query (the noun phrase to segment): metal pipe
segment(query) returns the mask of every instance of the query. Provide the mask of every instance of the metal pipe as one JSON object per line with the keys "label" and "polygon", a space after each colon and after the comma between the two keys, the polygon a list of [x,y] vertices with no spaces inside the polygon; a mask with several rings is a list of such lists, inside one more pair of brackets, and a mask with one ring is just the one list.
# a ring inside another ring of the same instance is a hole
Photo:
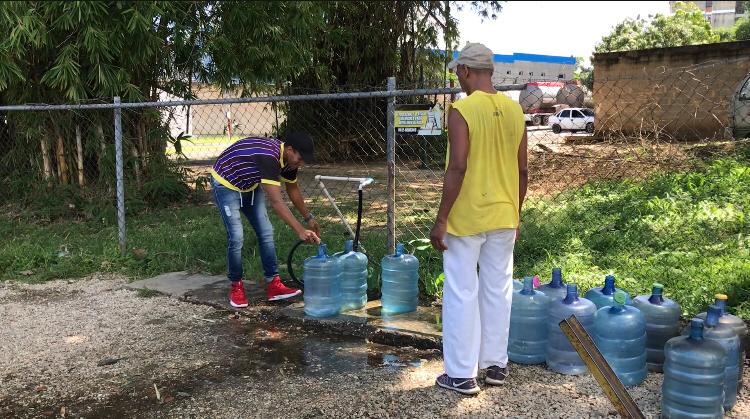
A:
{"label": "metal pipe", "polygon": [[[114,128],[116,163],[116,192],[117,210],[118,232],[118,239],[121,255],[125,257],[126,251],[125,213],[124,190],[123,159],[122,130],[121,108],[115,106],[114,111]],[[120,97],[114,97],[114,105],[120,105]]]}

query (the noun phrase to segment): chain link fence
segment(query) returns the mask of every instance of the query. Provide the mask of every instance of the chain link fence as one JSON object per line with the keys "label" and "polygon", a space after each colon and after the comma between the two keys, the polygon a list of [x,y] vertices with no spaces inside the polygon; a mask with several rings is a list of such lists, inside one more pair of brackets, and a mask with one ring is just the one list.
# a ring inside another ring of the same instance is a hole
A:
{"label": "chain link fence", "polygon": [[[392,81],[385,86],[326,92],[280,88],[273,95],[238,98],[204,85],[196,87],[196,100],[187,101],[164,94],[155,103],[94,103],[70,105],[23,105],[2,107],[0,174],[7,199],[45,204],[45,183],[118,202],[122,250],[126,250],[125,221],[153,203],[180,201],[199,194],[210,200],[208,171],[218,155],[236,140],[250,136],[276,137],[292,131],[306,131],[314,137],[318,162],[301,170],[299,184],[323,230],[323,238],[335,251],[341,248],[355,221],[357,212],[357,182],[330,181],[319,182],[314,176],[371,177],[376,183],[365,188],[361,241],[375,266],[398,240],[420,255],[425,294],[439,293],[441,257],[429,248],[427,239],[440,199],[447,144],[446,116],[453,102],[460,99],[459,89],[441,83],[423,83],[419,89],[399,90]],[[636,75],[613,71],[598,73],[593,92],[578,83],[552,79],[512,85],[510,80],[495,80],[499,90],[522,105],[527,119],[530,179],[516,266],[518,274],[546,272],[554,264],[575,272],[578,265],[597,268],[572,279],[594,283],[600,273],[614,269],[628,273],[633,288],[644,288],[634,272],[647,272],[654,281],[669,273],[657,267],[665,260],[627,251],[627,244],[650,232],[660,238],[663,249],[672,249],[669,236],[681,227],[657,224],[655,207],[672,205],[658,194],[661,183],[641,183],[656,176],[705,168],[713,159],[745,149],[750,131],[750,71],[742,63],[727,67],[705,62],[702,66],[676,67]],[[280,256],[284,256],[290,241],[281,240]],[[694,249],[681,248],[673,252],[702,252],[697,243]],[[621,253],[620,258],[605,254],[607,249]],[[660,253],[658,242],[648,248]],[[632,215],[649,212],[651,218]],[[643,230],[629,222],[647,225]],[[699,236],[703,230],[684,233]],[[288,239],[289,232],[275,232]],[[590,253],[593,245],[601,254]],[[642,192],[650,187],[655,195]],[[375,274],[371,286],[378,286]]]}

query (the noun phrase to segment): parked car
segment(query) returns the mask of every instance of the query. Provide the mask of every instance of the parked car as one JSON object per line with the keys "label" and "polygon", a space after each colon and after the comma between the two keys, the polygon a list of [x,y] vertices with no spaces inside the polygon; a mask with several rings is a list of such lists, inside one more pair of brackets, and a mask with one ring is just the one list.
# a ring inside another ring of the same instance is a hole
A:
{"label": "parked car", "polygon": [[549,117],[548,125],[551,126],[554,133],[559,133],[564,130],[568,130],[573,132],[584,131],[584,130],[589,133],[594,133],[594,113],[592,109],[586,108],[566,108]]}

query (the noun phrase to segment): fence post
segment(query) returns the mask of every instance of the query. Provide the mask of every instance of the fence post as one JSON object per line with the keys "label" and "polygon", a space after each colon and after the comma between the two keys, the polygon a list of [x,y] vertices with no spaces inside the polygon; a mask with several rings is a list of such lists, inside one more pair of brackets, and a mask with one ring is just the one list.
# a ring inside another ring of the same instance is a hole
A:
{"label": "fence post", "polygon": [[[387,218],[388,252],[391,254],[395,253],[396,233],[395,206],[395,155],[396,151],[394,117],[395,117],[395,96],[389,96],[387,99],[387,131],[386,133],[387,143]],[[396,81],[394,76],[387,79],[387,91],[393,91],[396,89]]]}
{"label": "fence post", "polygon": [[116,186],[117,208],[118,236],[119,247],[122,256],[125,256],[126,252],[125,219],[124,185],[123,166],[122,126],[121,116],[123,108],[119,107],[121,102],[119,96],[114,98],[114,127],[115,148],[116,160]]}

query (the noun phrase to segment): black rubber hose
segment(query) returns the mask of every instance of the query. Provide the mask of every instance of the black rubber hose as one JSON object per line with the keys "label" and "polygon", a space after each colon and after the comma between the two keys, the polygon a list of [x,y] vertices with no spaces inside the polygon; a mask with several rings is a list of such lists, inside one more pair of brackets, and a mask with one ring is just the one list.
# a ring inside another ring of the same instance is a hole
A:
{"label": "black rubber hose", "polygon": [[363,209],[363,191],[360,187],[358,190],[358,205],[357,220],[354,239],[353,244],[353,249],[355,252],[359,250],[359,244],[361,224]]}
{"label": "black rubber hose", "polygon": [[287,260],[287,265],[288,273],[291,279],[302,288],[304,288],[304,280],[297,277],[294,272],[293,265],[293,256],[295,252],[299,246],[305,243],[306,241],[300,240],[293,246],[288,255]]}

